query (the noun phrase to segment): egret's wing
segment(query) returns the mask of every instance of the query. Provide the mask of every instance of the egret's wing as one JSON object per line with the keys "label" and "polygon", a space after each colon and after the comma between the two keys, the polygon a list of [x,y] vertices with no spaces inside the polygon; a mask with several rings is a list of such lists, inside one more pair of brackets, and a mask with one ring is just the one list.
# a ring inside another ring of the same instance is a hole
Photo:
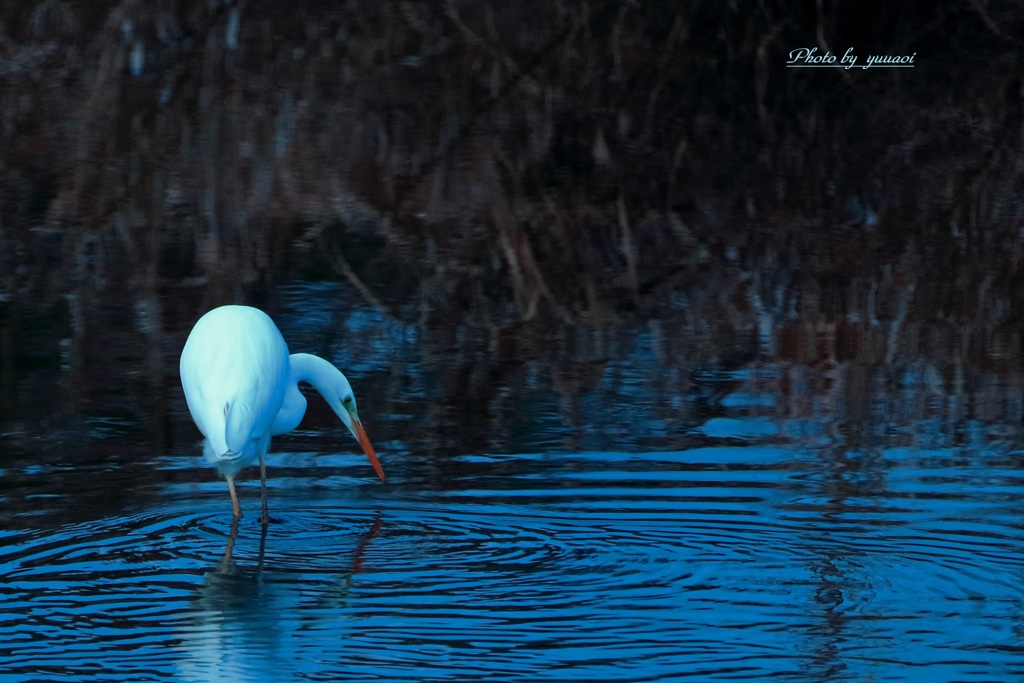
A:
{"label": "egret's wing", "polygon": [[271,319],[259,310],[245,307],[229,306],[213,310],[198,321],[183,349],[180,365],[182,383],[188,406],[197,425],[207,438],[211,449],[216,453],[241,452],[249,441],[268,435],[271,424],[281,407],[289,377],[289,363],[287,345]]}

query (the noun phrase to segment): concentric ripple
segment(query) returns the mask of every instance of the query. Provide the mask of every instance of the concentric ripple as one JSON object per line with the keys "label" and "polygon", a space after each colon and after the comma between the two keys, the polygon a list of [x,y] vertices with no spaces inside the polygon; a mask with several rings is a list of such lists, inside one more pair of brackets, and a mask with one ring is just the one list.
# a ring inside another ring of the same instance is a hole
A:
{"label": "concentric ripple", "polygon": [[[1009,454],[980,463],[940,454],[909,459],[897,453],[842,468],[787,449],[748,446],[648,454],[595,453],[566,456],[469,456],[457,459],[442,486],[429,462],[410,457],[387,487],[375,483],[356,456],[271,456],[270,505],[274,523],[264,535],[258,522],[258,485],[250,480],[240,486],[246,518],[232,526],[225,487],[187,458],[158,460],[168,483],[119,514],[48,524],[46,513],[18,517],[0,535],[0,678],[15,680],[349,680],[656,681],[726,677],[740,680],[1013,679],[1024,673],[1020,652],[1024,532],[1018,516],[1024,503],[1024,478]],[[103,486],[103,472],[82,473],[83,486]],[[850,477],[858,477],[857,496],[843,496]],[[12,481],[7,495],[19,496],[18,481]],[[23,490],[38,495],[37,481]]]}

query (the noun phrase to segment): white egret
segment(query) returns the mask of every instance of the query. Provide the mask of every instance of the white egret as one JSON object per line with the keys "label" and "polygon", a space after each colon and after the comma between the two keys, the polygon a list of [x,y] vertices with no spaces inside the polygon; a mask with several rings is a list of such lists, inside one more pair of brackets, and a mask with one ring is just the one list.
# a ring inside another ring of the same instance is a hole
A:
{"label": "white egret", "polygon": [[224,476],[228,484],[235,521],[242,517],[233,479],[241,469],[259,459],[261,480],[262,524],[268,524],[265,457],[272,436],[285,433],[297,427],[306,411],[306,400],[298,388],[300,382],[308,382],[320,393],[360,444],[383,483],[385,475],[359,419],[354,394],[346,377],[328,361],[310,354],[290,354],[285,340],[271,318],[260,310],[244,306],[230,305],[213,309],[199,319],[190,333],[182,352],[179,367],[182,386],[193,420],[206,438],[203,445],[205,459]]}

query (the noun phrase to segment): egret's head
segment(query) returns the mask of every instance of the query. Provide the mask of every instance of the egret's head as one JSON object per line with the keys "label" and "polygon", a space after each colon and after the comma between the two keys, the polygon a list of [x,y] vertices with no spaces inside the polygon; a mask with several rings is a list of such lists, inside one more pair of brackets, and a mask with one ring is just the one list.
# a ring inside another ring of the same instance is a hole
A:
{"label": "egret's head", "polygon": [[[350,384],[344,374],[328,361],[315,355],[300,353],[290,355],[289,360],[291,377],[294,382],[308,382],[318,391],[360,444],[382,482],[385,481],[385,475],[375,453],[363,428],[358,414],[355,397]],[[292,428],[299,423],[296,419],[294,424],[285,420],[278,426]]]}
{"label": "egret's head", "polygon": [[383,483],[387,480],[373,448],[365,432],[359,419],[355,397],[347,380],[342,376],[336,387],[336,396],[332,396],[328,401],[332,408],[362,447],[370,462]]}

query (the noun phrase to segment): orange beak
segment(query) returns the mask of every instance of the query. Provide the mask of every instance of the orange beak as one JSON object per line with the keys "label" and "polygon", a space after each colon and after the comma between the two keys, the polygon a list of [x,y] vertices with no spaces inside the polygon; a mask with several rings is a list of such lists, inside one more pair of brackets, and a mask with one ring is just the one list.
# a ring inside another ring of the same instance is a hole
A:
{"label": "orange beak", "polygon": [[372,466],[383,483],[386,483],[386,477],[378,459],[372,446],[359,420],[353,419],[352,421],[358,441],[368,458]]}

